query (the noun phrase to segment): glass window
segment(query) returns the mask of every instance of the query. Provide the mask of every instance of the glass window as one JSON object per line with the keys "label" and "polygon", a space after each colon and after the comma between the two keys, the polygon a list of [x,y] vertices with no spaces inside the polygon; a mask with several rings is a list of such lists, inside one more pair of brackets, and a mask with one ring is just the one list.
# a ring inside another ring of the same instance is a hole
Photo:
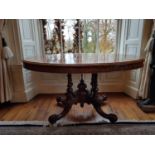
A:
{"label": "glass window", "polygon": [[[118,20],[112,19],[84,19],[80,20],[74,19],[64,19],[66,20],[60,19],[47,19],[45,24],[44,25],[45,35],[44,33],[45,43],[45,51],[48,53],[58,53],[62,51],[66,53],[71,52],[87,52],[85,53],[100,52],[104,53],[111,52],[115,52],[116,50],[116,46],[117,30]],[[61,26],[56,25],[56,21],[60,23]],[[77,46],[79,46],[79,50],[77,50]],[[76,51],[75,49],[76,46]]]}
{"label": "glass window", "polygon": [[116,43],[117,27],[117,20],[106,19],[102,20],[104,19],[100,20],[99,21],[99,46],[100,52],[104,53],[111,52],[115,52],[116,48]]}

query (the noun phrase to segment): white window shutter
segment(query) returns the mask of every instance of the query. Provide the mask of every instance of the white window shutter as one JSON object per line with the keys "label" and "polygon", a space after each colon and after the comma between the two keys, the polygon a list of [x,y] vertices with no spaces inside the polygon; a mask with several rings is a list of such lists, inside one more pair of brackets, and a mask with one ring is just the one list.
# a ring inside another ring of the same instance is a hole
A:
{"label": "white window shutter", "polygon": [[[19,25],[21,38],[22,50],[23,59],[35,58],[39,58],[42,57],[43,53],[41,46],[41,38],[39,32],[39,20],[33,19],[22,19],[20,20],[19,21]],[[27,70],[23,68],[23,72],[24,86],[25,91],[27,100],[29,100],[34,97],[37,93],[37,89],[36,88],[38,80],[38,76],[36,76],[37,73]]]}
{"label": "white window shutter", "polygon": [[23,51],[23,57],[24,59],[29,58],[36,58],[41,57],[42,54],[40,46],[39,37],[39,33],[38,29],[39,23],[38,25],[38,20],[32,19],[23,19],[19,20],[19,23],[21,35],[21,39]]}
{"label": "white window shutter", "polygon": [[[122,53],[124,57],[128,59],[133,58],[140,57],[141,55],[141,46],[143,30],[144,20],[140,19],[128,19],[123,21],[123,25],[124,37],[123,35],[124,41],[122,45],[123,46],[122,49],[123,52]],[[139,86],[140,76],[140,69],[137,70],[129,71],[128,74],[125,74],[126,83],[125,88],[125,92],[129,95],[135,98],[137,97],[138,90]]]}

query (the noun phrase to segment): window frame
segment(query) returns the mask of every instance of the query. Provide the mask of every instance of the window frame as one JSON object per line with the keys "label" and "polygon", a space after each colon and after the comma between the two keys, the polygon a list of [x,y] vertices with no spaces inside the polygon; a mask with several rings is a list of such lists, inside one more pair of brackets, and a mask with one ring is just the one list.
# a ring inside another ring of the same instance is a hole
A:
{"label": "window frame", "polygon": [[[115,56],[117,57],[119,54],[121,46],[122,34],[123,36],[122,31],[122,24],[123,20],[121,19],[116,19],[117,21],[117,26],[116,39],[116,43]],[[44,39],[45,34],[45,30],[42,23],[42,18],[40,21],[41,32],[42,36],[41,34],[43,42],[42,43],[43,55],[46,55],[47,54],[45,50],[45,45],[44,41],[45,43],[45,37]],[[101,19],[95,19],[98,21],[97,24],[97,37],[96,44],[96,48],[94,53],[100,53],[99,40],[99,20]]]}

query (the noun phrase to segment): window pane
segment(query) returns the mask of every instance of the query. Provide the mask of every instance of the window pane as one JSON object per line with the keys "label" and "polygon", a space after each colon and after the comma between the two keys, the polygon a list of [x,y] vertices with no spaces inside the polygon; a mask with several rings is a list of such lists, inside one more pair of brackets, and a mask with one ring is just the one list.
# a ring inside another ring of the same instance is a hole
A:
{"label": "window pane", "polygon": [[[117,20],[113,19],[99,19],[101,20],[95,19],[82,19],[82,27],[79,28],[82,29],[82,51],[86,53],[91,53],[100,52],[104,53],[109,52],[115,52],[116,48],[116,44],[117,26]],[[55,24],[55,20],[53,19],[47,19],[47,24],[45,25],[46,33],[45,45],[45,49],[47,53],[52,53],[59,52],[61,48],[60,49],[60,44],[58,41],[58,37],[55,32],[54,28]],[[73,52],[73,46],[75,34],[75,25],[78,21],[75,19],[65,19],[64,22],[64,28],[62,29],[61,30],[63,34],[64,40],[64,52]]]}
{"label": "window pane", "polygon": [[83,21],[83,37],[82,42],[83,52],[88,53],[90,53],[91,51],[91,53],[96,51],[96,47],[97,35],[97,26],[96,22],[97,20],[86,19],[81,21]]}
{"label": "window pane", "polygon": [[113,19],[103,19],[99,20],[99,44],[100,52],[104,53],[109,52],[115,52],[116,48],[116,41],[117,25],[117,20]]}
{"label": "window pane", "polygon": [[73,44],[73,37],[74,29],[74,25],[76,22],[76,20],[66,19],[64,21],[64,26],[65,24],[64,28],[64,32],[65,46],[65,52],[72,52]]}
{"label": "window pane", "polygon": [[51,48],[52,44],[51,46],[51,40],[53,36],[54,24],[54,19],[47,19],[47,24],[45,25],[46,31],[46,38],[45,45],[45,49],[47,53],[51,53],[50,49],[51,51]]}
{"label": "window pane", "polygon": [[47,19],[47,23],[45,27],[46,27],[46,30],[47,40],[50,40],[52,38],[54,26],[54,20],[52,19]]}

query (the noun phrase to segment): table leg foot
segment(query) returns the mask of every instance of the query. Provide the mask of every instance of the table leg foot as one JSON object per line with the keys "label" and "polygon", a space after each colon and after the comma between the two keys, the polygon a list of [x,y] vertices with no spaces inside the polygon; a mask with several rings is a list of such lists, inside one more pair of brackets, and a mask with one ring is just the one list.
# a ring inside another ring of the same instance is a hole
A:
{"label": "table leg foot", "polygon": [[114,114],[106,114],[101,108],[101,104],[99,102],[95,101],[92,103],[97,113],[103,117],[107,119],[112,123],[115,123],[117,120],[118,119],[116,115]]}
{"label": "table leg foot", "polygon": [[58,121],[60,116],[56,114],[54,114],[52,115],[48,118],[48,121],[52,124],[56,123],[57,119]]}
{"label": "table leg foot", "polygon": [[48,119],[48,121],[52,124],[56,123],[57,121],[66,115],[67,115],[67,114],[70,110],[72,106],[72,104],[70,105],[65,104],[67,105],[63,105],[64,109],[60,114],[55,114],[51,115]]}
{"label": "table leg foot", "polygon": [[117,120],[118,119],[116,115],[114,114],[109,114],[109,116],[108,116],[111,123],[115,123]]}

